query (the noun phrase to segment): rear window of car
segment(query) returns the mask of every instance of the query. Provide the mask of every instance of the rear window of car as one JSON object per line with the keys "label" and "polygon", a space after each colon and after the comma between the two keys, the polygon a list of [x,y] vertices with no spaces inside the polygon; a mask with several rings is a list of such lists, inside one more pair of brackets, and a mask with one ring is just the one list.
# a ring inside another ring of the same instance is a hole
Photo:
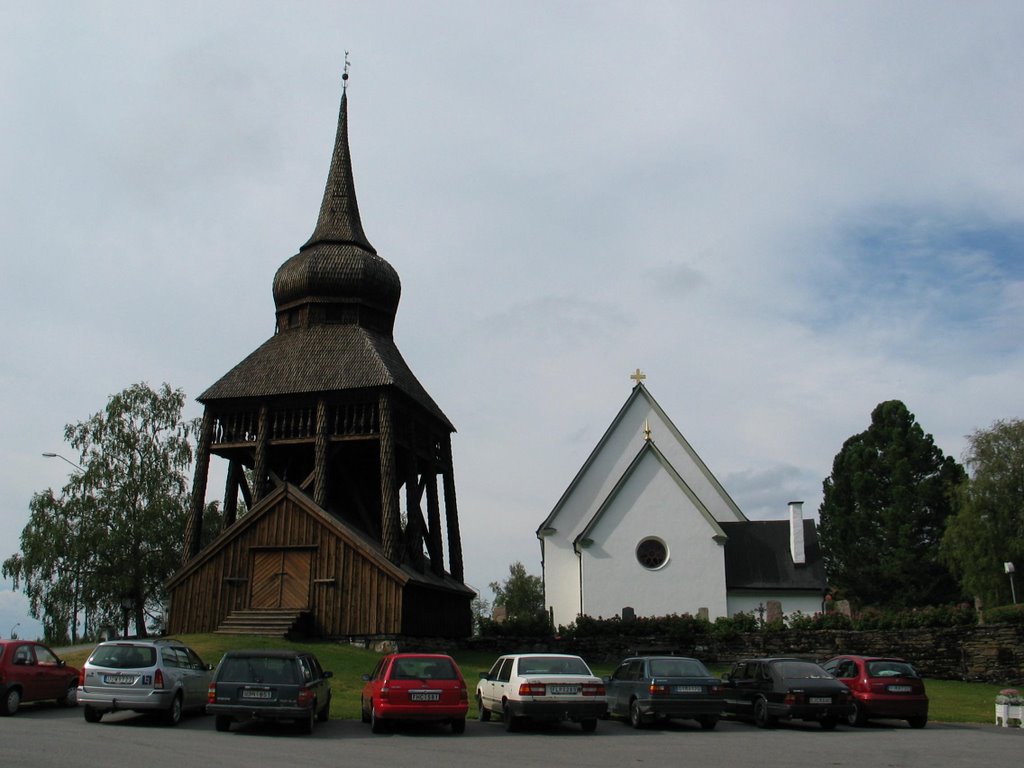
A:
{"label": "rear window of car", "polygon": [[867,663],[867,672],[870,677],[909,677],[914,678],[918,677],[916,670],[908,663],[899,661],[889,660],[876,660]]}
{"label": "rear window of car", "polygon": [[542,657],[519,658],[518,674],[522,675],[535,674],[545,674],[556,675],[560,674],[581,675],[591,675],[592,673],[583,660],[577,657]]}
{"label": "rear window of car", "polygon": [[218,681],[269,684],[296,684],[300,682],[295,658],[259,657],[233,657],[225,660],[218,676]]}
{"label": "rear window of car", "polygon": [[699,662],[692,660],[654,659],[649,662],[651,676],[664,677],[706,677],[710,675],[705,667]]}
{"label": "rear window of car", "polygon": [[395,660],[392,666],[391,673],[391,679],[452,680],[457,679],[458,675],[452,662],[447,659],[406,657]]}
{"label": "rear window of car", "polygon": [[98,647],[89,659],[88,663],[95,666],[120,669],[129,669],[151,667],[156,663],[156,649],[150,646],[126,645],[106,645]]}

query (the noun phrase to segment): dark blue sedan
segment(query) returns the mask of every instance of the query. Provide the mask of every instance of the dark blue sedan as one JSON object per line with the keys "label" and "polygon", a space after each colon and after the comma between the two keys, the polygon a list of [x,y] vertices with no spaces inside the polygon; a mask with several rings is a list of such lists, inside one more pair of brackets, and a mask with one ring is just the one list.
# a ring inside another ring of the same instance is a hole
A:
{"label": "dark blue sedan", "polygon": [[609,715],[626,718],[634,728],[642,728],[651,723],[671,719],[695,719],[706,731],[714,728],[726,705],[720,679],[713,676],[700,661],[692,658],[669,656],[643,656],[626,658],[606,681]]}

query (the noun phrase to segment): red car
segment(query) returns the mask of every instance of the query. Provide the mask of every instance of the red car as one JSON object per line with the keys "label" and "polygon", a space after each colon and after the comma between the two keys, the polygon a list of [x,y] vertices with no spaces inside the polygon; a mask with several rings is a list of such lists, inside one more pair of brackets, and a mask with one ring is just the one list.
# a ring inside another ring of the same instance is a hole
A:
{"label": "red car", "polygon": [[450,656],[438,654],[398,653],[384,656],[378,663],[372,674],[362,676],[365,683],[361,696],[362,722],[371,724],[373,733],[382,733],[389,724],[398,721],[433,721],[449,723],[454,734],[464,733],[468,708],[468,692],[463,676],[456,663]]}
{"label": "red car", "polygon": [[870,719],[905,719],[912,728],[924,728],[927,722],[929,705],[923,681],[910,663],[902,659],[845,655],[831,659],[823,665],[826,670],[850,688],[854,701],[854,711],[848,716],[849,724],[857,726],[863,725]]}
{"label": "red car", "polygon": [[13,715],[19,708],[22,702],[53,700],[62,705],[71,706],[76,705],[79,670],[69,666],[45,645],[33,641],[13,640],[0,640],[0,715]]}

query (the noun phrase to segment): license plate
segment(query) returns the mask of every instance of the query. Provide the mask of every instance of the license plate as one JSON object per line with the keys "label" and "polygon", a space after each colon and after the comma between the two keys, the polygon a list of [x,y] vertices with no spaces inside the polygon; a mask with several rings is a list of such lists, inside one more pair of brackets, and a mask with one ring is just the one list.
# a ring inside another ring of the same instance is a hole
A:
{"label": "license plate", "polygon": [[912,687],[908,685],[889,685],[887,688],[888,691],[894,693],[909,693],[912,691]]}
{"label": "license plate", "polygon": [[580,686],[576,685],[550,685],[548,688],[549,693],[553,695],[576,695],[580,693]]}
{"label": "license plate", "polygon": [[702,693],[704,689],[700,686],[690,685],[680,685],[676,686],[673,686],[673,693]]}
{"label": "license plate", "polygon": [[114,675],[104,675],[104,683],[108,685],[133,685],[136,679],[135,676],[131,675],[116,674]]}
{"label": "license plate", "polygon": [[440,700],[440,691],[411,691],[409,694],[410,701],[423,702],[436,702]]}
{"label": "license plate", "polygon": [[808,702],[813,705],[825,705],[833,703],[830,697],[811,697]]}
{"label": "license plate", "polygon": [[241,693],[241,698],[246,699],[250,699],[267,700],[272,698],[273,692],[269,690],[261,690],[243,689]]}

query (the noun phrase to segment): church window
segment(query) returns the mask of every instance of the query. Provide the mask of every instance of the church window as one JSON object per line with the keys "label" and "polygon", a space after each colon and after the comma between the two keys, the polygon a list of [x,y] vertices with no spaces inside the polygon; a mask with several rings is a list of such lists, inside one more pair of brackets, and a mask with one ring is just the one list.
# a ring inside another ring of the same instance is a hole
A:
{"label": "church window", "polygon": [[643,567],[652,570],[660,569],[667,562],[668,556],[668,549],[664,542],[658,538],[648,537],[640,542],[636,549],[636,556],[638,561]]}

